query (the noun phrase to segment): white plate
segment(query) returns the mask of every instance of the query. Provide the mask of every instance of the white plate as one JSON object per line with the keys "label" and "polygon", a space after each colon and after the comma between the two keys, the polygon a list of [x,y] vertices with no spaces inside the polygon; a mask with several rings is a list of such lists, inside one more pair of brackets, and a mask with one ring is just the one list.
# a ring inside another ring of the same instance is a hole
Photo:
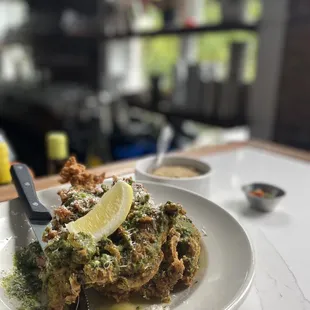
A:
{"label": "white plate", "polygon": [[[202,245],[201,266],[196,279],[197,283],[191,288],[175,294],[169,309],[187,310],[191,309],[200,310],[228,310],[237,309],[244,300],[248,293],[254,276],[254,255],[252,245],[245,231],[237,221],[223,209],[199,195],[174,187],[145,181],[144,184],[153,197],[156,203],[165,202],[169,200],[181,203],[187,211],[188,215],[199,229],[206,232],[206,236],[202,231]],[[34,237],[18,200],[13,200],[8,202],[0,204],[0,270],[9,270],[12,266],[12,259],[15,247],[23,246],[29,243]],[[59,205],[59,200],[56,194],[59,187],[42,191],[38,193],[40,200],[47,206]],[[0,292],[0,309],[14,309],[9,303],[1,289]]]}

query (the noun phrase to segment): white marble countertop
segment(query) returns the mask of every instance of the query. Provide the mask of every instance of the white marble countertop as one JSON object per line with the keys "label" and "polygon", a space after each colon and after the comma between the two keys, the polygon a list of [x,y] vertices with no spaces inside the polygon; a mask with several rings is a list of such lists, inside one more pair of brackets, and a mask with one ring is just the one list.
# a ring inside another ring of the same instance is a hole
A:
{"label": "white marble countertop", "polygon": [[[244,227],[248,232],[254,244],[256,259],[256,275],[253,287],[246,301],[239,309],[244,310],[295,310],[310,309],[310,243],[308,239],[310,235],[310,205],[307,195],[310,191],[310,167],[309,163],[250,147],[246,147],[238,150],[213,155],[201,158],[210,164],[213,170],[210,199],[230,212]],[[250,209],[240,186],[253,182],[263,182],[273,184],[285,190],[287,194],[273,213],[263,213]]]}

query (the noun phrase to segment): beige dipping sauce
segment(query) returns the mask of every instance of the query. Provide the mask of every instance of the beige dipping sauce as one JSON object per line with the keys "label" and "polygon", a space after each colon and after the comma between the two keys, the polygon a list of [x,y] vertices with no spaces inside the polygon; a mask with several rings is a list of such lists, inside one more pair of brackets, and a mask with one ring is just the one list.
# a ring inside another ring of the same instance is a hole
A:
{"label": "beige dipping sauce", "polygon": [[175,178],[184,178],[193,177],[201,175],[201,173],[194,168],[190,167],[182,166],[175,166],[171,165],[169,166],[162,166],[152,171],[152,174],[156,176],[166,177]]}

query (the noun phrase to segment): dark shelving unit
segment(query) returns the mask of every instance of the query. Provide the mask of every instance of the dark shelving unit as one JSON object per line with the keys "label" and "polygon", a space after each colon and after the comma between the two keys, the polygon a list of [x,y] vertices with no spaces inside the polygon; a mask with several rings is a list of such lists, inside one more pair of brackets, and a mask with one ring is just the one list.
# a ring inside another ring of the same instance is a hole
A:
{"label": "dark shelving unit", "polygon": [[[130,96],[126,98],[129,105],[134,107],[138,107],[151,112],[163,114],[168,118],[176,118],[186,120],[190,119],[194,121],[216,126],[227,128],[246,125],[247,123],[244,111],[245,111],[245,102],[248,95],[249,87],[244,85],[240,89],[240,110],[242,112],[238,115],[230,119],[223,119],[218,116],[218,111],[214,111],[213,115],[207,116],[202,113],[193,113],[186,108],[183,109],[179,107],[177,108],[172,106],[164,107],[158,102],[152,102],[152,98],[146,97],[142,95]],[[102,37],[106,40],[113,40],[134,37],[144,37],[149,38],[159,36],[180,35],[201,34],[211,32],[234,31],[238,31],[257,32],[259,28],[259,23],[228,22],[224,22],[219,24],[211,24],[193,28],[165,29],[154,31],[132,32],[125,34],[119,34]],[[171,102],[171,98],[166,98],[163,99]],[[218,108],[218,101],[216,105]]]}
{"label": "dark shelving unit", "polygon": [[[52,44],[69,39],[72,40],[86,40],[95,44],[112,40],[136,38],[152,38],[160,36],[171,36],[175,35],[182,36],[208,33],[215,32],[236,31],[257,32],[259,29],[259,22],[255,23],[235,22],[224,22],[215,24],[207,24],[195,27],[173,28],[163,28],[158,30],[146,31],[130,31],[122,33],[105,34],[100,32],[88,29],[84,29],[79,32],[66,33],[59,28],[49,29],[42,27],[34,27],[31,25],[25,25],[18,29],[11,31],[8,36],[4,39],[2,44],[23,43],[28,43],[39,42],[48,40]],[[137,94],[134,100],[128,100],[128,104],[154,112],[163,114],[169,117],[174,117],[182,119],[190,119],[195,121],[223,127],[229,127],[238,126],[246,124],[245,118],[242,116],[232,119],[226,120],[221,119],[217,116],[207,117],[201,113],[192,113],[187,110],[177,109],[163,109],[155,105],[151,105],[149,101],[147,104],[136,98],[141,98],[141,94]]]}
{"label": "dark shelving unit", "polygon": [[164,28],[159,30],[149,31],[129,31],[125,33],[118,33],[109,35],[97,32],[89,31],[86,28],[83,32],[73,33],[67,33],[63,31],[55,29],[53,30],[48,30],[38,27],[34,28],[24,25],[20,29],[11,30],[5,38],[2,44],[25,43],[35,37],[39,39],[48,38],[52,40],[57,40],[61,38],[90,39],[104,41],[114,40],[138,37],[144,37],[148,38],[160,36],[185,35],[206,33],[211,32],[238,31],[257,32],[259,27],[258,23],[227,22],[226,22],[216,24],[209,24],[191,28]]}
{"label": "dark shelving unit", "polygon": [[[171,96],[166,96],[158,101],[153,102],[152,94],[147,92],[142,94],[128,95],[124,98],[129,106],[133,107],[137,107],[148,111],[165,115],[168,119],[171,118],[176,118],[184,120],[191,120],[197,122],[225,128],[237,127],[238,126],[243,126],[247,124],[244,111],[245,111],[245,102],[246,102],[250,87],[250,86],[245,84],[240,86],[240,91],[239,95],[240,103],[240,113],[234,117],[229,119],[223,119],[218,116],[218,111],[216,110],[210,115],[205,115],[202,111],[192,112],[186,107],[182,108],[178,106],[177,110],[175,106],[171,105]],[[221,85],[219,82],[217,85],[217,92],[219,92]],[[216,107],[218,102],[218,97],[216,100]]]}
{"label": "dark shelving unit", "polygon": [[181,119],[186,120],[191,120],[196,122],[201,123],[207,124],[213,126],[217,126],[225,128],[237,127],[246,125],[246,121],[244,117],[240,117],[232,119],[221,119],[217,117],[213,116],[211,117],[207,117],[201,114],[196,113],[192,113],[185,110],[156,109],[151,106],[146,106],[138,102],[130,102],[129,104],[134,107],[138,107],[154,113],[159,113],[164,115],[168,118],[172,117]]}
{"label": "dark shelving unit", "polygon": [[192,28],[165,28],[160,30],[150,31],[140,31],[130,32],[122,34],[106,35],[102,36],[102,39],[107,40],[111,40],[127,38],[136,37],[154,37],[159,36],[182,35],[186,35],[191,34],[212,32],[229,31],[245,31],[256,32],[260,24],[256,23],[249,24],[251,23],[231,22],[224,22],[219,24],[210,24]]}

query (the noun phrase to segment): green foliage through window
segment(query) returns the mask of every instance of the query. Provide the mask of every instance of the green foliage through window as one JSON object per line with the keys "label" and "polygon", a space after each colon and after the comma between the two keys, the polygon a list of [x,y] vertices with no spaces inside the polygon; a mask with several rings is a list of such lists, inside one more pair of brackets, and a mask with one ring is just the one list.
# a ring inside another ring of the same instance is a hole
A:
{"label": "green foliage through window", "polygon": [[[245,76],[245,81],[251,81],[255,78],[256,66],[257,42],[257,34],[244,31],[231,31],[229,32],[220,32],[201,34],[197,35],[199,47],[198,50],[198,61],[220,62],[226,65],[229,60],[229,45],[233,42],[247,42],[247,46]],[[171,77],[173,66],[179,57],[180,45],[180,37],[176,36],[163,36],[149,39],[144,39],[144,53],[146,72],[147,76],[153,73],[163,73],[167,78]],[[220,5],[218,0],[206,0],[204,15],[205,23],[220,23],[222,19]],[[253,22],[259,20],[261,13],[261,7],[260,0],[247,0],[247,20]],[[150,13],[155,18],[157,27],[162,27],[162,22],[160,14],[154,8]]]}

